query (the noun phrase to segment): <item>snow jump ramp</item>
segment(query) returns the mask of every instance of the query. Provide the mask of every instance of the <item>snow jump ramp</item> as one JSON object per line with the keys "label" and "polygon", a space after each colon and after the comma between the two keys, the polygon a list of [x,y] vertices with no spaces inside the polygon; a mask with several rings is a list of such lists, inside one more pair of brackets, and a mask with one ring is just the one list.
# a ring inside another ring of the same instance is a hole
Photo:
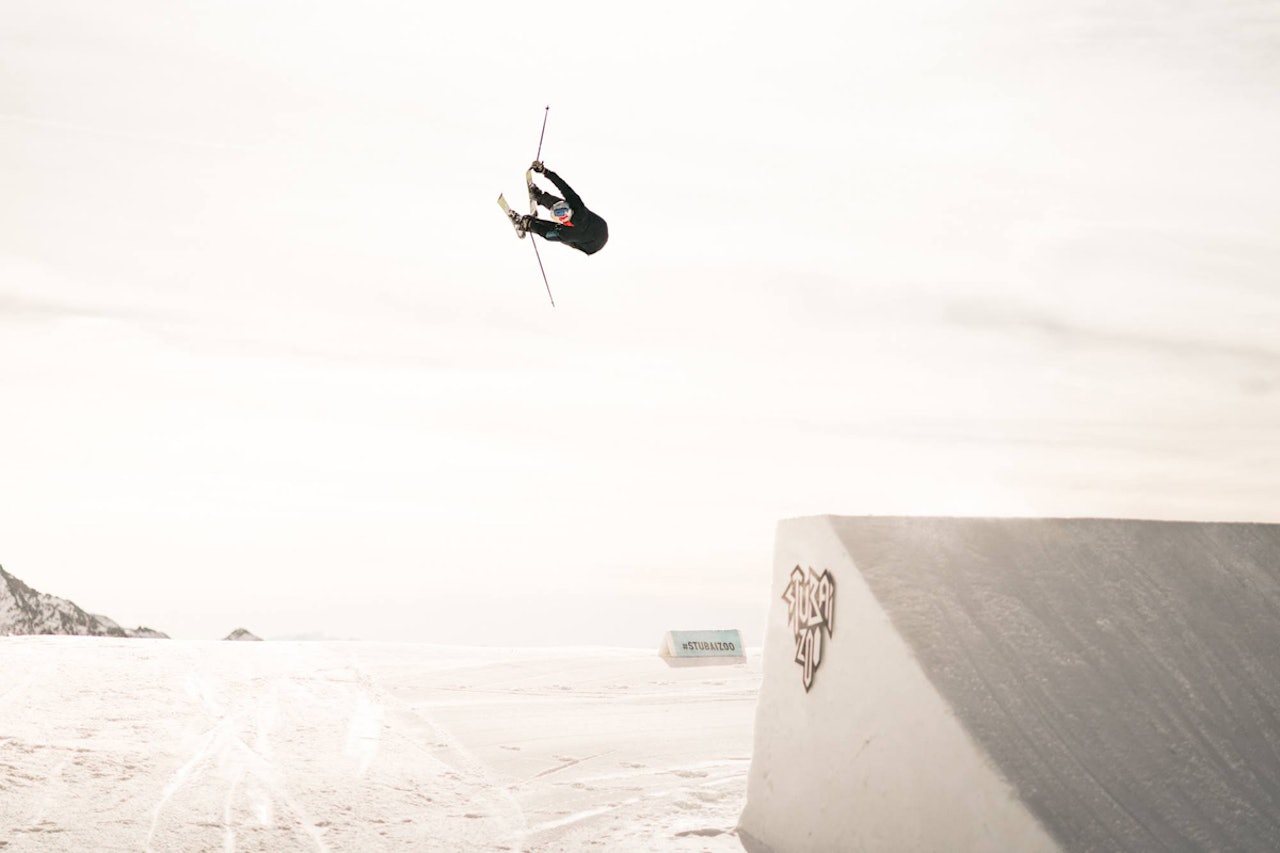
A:
{"label": "snow jump ramp", "polygon": [[1069,519],[985,519],[822,516],[783,521],[778,527],[772,597],[746,802],[738,835],[747,851],[1227,851],[1280,851],[1280,525]]}

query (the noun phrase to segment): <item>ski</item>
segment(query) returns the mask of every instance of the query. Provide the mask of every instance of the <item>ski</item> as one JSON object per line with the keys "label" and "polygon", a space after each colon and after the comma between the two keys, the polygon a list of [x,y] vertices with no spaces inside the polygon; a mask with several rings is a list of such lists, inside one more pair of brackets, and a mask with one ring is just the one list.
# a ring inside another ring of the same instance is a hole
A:
{"label": "ski", "polygon": [[508,218],[520,239],[524,239],[527,232],[520,227],[518,215],[512,211],[503,194],[500,194],[498,198],[498,204],[502,209]]}

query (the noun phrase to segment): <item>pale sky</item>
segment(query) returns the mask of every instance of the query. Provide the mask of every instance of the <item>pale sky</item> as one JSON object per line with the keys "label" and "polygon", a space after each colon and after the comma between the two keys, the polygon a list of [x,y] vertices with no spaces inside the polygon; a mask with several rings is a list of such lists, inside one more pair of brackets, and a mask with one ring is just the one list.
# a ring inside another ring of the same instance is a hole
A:
{"label": "pale sky", "polygon": [[[738,627],[750,643],[762,640],[776,521],[807,514],[1015,514],[1280,521],[1280,5],[1257,2],[905,2],[864,4],[654,3],[635,8],[379,2],[5,0],[0,21],[0,565],[32,585],[119,621],[193,638],[217,638],[242,625],[267,638],[304,634],[431,642],[655,645],[667,628]],[[517,241],[493,201],[500,191],[519,204],[546,106],[551,105],[542,155],[610,224],[610,245],[591,258],[558,246],[540,246],[557,307],[551,308],[528,241]]]}

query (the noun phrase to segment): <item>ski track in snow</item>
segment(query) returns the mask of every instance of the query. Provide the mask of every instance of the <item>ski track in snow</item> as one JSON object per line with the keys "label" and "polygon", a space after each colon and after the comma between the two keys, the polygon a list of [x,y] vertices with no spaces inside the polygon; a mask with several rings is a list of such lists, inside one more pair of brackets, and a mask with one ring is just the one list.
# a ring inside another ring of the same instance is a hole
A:
{"label": "ski track in snow", "polygon": [[15,637],[0,641],[0,851],[253,851],[440,850],[548,851],[589,847],[613,850],[742,850],[733,830],[744,796],[759,666],[674,672],[649,653],[587,650],[479,652],[359,643],[221,643],[52,637]]}
{"label": "ski track in snow", "polygon": [[606,649],[589,656],[551,650],[528,653],[518,664],[478,661],[426,677],[383,671],[387,690],[467,742],[492,779],[511,793],[528,819],[528,826],[502,840],[502,847],[534,852],[582,849],[691,851],[742,850],[734,829],[744,800],[759,672],[757,660],[742,668],[671,669],[651,655],[620,657]]}
{"label": "ski track in snow", "polygon": [[[0,786],[7,792],[0,810],[0,848],[6,850],[239,850],[469,849],[487,837],[510,834],[523,824],[508,798],[489,789],[466,755],[452,754],[419,716],[399,707],[337,652],[316,644],[186,644],[163,641],[80,641],[44,637],[5,639],[0,685],[23,671],[37,673],[25,686],[24,703],[9,702],[0,713]],[[481,815],[458,821],[449,818],[466,813]]]}

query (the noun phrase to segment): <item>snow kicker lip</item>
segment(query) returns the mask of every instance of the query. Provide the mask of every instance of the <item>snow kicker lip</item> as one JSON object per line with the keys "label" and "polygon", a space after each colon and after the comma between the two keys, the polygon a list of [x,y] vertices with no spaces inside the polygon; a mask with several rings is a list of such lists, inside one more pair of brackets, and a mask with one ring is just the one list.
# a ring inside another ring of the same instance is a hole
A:
{"label": "snow kicker lip", "polygon": [[[774,584],[742,836],[773,849],[1163,849],[1204,846],[1225,849],[1274,849],[1280,842],[1280,756],[1275,749],[1274,710],[1280,703],[1280,583],[1280,525],[1166,522],[1114,519],[848,518],[824,516],[783,521],[777,531]],[[820,671],[807,692],[797,676],[795,635],[783,596],[797,566],[830,572],[839,588],[840,631],[824,638]]]}

